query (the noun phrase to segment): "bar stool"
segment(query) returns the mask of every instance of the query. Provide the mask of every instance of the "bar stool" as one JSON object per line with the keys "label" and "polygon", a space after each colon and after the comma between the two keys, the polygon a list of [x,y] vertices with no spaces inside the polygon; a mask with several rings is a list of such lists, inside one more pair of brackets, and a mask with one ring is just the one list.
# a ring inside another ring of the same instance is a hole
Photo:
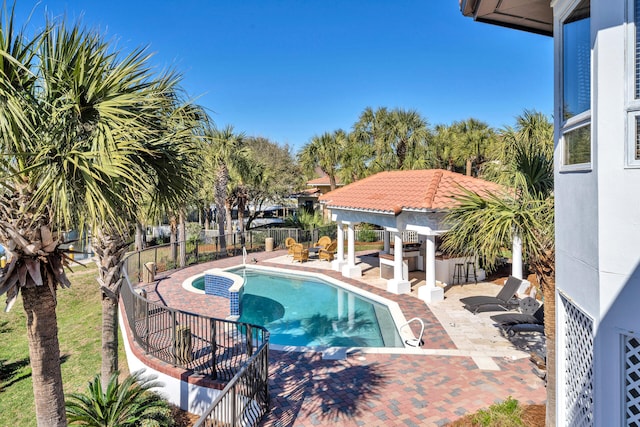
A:
{"label": "bar stool", "polygon": [[458,284],[462,284],[462,278],[464,277],[465,273],[464,268],[464,264],[462,263],[456,263],[454,267],[453,282],[453,284],[456,284],[456,280]]}
{"label": "bar stool", "polygon": [[[466,269],[465,278],[466,282],[469,282],[469,279],[470,273],[473,274],[473,279],[475,284],[479,283],[478,282],[477,279],[476,266],[475,262],[470,261],[466,263]],[[472,270],[471,272],[470,268],[471,266]]]}

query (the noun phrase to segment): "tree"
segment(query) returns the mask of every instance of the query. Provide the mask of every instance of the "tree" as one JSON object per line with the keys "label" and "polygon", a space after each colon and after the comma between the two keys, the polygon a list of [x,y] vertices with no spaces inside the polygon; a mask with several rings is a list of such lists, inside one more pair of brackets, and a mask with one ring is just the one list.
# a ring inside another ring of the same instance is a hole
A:
{"label": "tree", "polygon": [[395,166],[397,170],[422,168],[423,164],[420,162],[430,134],[426,120],[415,110],[394,109],[391,113],[389,123],[389,135],[387,143],[394,153],[397,162]]}
{"label": "tree", "polygon": [[[150,92],[142,90],[127,92],[126,77],[118,85],[125,100],[133,100],[142,111],[138,112],[135,120],[127,119],[124,115],[118,118],[128,123],[126,127],[115,119],[112,123],[103,123],[104,127],[113,126],[110,133],[117,135],[119,129],[125,129],[131,135],[139,134],[136,140],[129,140],[125,137],[117,138],[117,144],[110,148],[113,158],[111,165],[118,167],[124,162],[131,176],[111,180],[111,190],[121,196],[115,208],[121,221],[95,221],[93,227],[96,231],[94,241],[94,249],[98,258],[99,272],[98,282],[102,293],[103,338],[102,378],[108,378],[118,370],[118,301],[122,282],[121,273],[124,257],[129,244],[129,224],[139,222],[142,207],[146,207],[145,217],[153,217],[173,206],[179,206],[180,227],[184,225],[183,208],[192,192],[191,188],[196,164],[194,155],[197,151],[197,135],[203,116],[199,108],[183,102],[176,96],[178,79],[159,78],[150,88]],[[180,229],[180,266],[185,264],[184,228]],[[132,71],[134,75],[139,76],[146,63],[143,59]],[[111,97],[111,111],[115,110],[118,96],[114,92]],[[125,101],[117,106],[129,111],[134,108]],[[140,202],[148,199],[148,205]],[[136,133],[131,131],[137,126]]]}
{"label": "tree", "polygon": [[472,118],[466,120],[455,122],[451,125],[451,129],[455,135],[452,142],[456,143],[453,148],[457,153],[453,156],[464,160],[465,174],[470,177],[473,173],[473,167],[475,163],[476,173],[473,175],[477,176],[479,167],[486,159],[486,150],[494,136],[493,130],[485,122]]}
{"label": "tree", "polygon": [[250,215],[247,221],[247,228],[251,228],[251,223],[257,216],[265,203],[278,204],[283,204],[292,193],[298,190],[305,184],[302,172],[296,163],[289,146],[281,146],[265,138],[257,137],[251,137],[246,139],[246,145],[250,152],[253,160],[256,164],[256,171],[252,173],[251,178],[246,187],[247,199],[247,204],[250,208]]}
{"label": "tree", "polygon": [[308,173],[319,167],[329,178],[331,191],[336,188],[336,179],[341,159],[342,150],[348,139],[348,135],[341,129],[332,133],[326,132],[319,136],[314,136],[302,149],[298,156],[300,164]]}
{"label": "tree", "polygon": [[[366,162],[373,173],[377,171],[420,168],[426,164],[426,152],[427,144],[430,134],[426,120],[415,110],[394,109],[390,111],[386,108],[379,108],[375,111],[367,107],[353,126],[354,140],[371,147],[371,160]],[[367,151],[360,149],[364,155]]]}
{"label": "tree", "polygon": [[341,166],[338,175],[342,183],[347,184],[358,180],[364,178],[370,174],[369,168],[372,160],[373,147],[366,142],[366,139],[359,139],[354,131],[349,135],[342,152]]}
{"label": "tree", "polygon": [[229,193],[228,189],[230,177],[230,169],[240,162],[242,158],[246,157],[248,153],[244,143],[245,136],[244,133],[235,133],[233,127],[229,125],[222,129],[214,128],[209,128],[205,135],[205,151],[204,155],[209,159],[206,161],[214,167],[215,183],[215,200],[218,219],[217,220],[220,239],[221,251],[226,251],[226,242],[224,226],[225,222],[228,229],[229,234],[231,234],[231,211],[227,209]]}
{"label": "tree", "polygon": [[[489,269],[495,265],[495,261],[505,248],[509,247],[514,235],[520,237],[525,258],[536,277],[543,293],[545,317],[545,333],[548,344],[546,361],[547,371],[547,425],[555,425],[555,377],[556,371],[555,348],[555,266],[553,188],[553,161],[551,156],[552,134],[548,129],[550,125],[548,120],[540,120],[540,115],[526,113],[519,118],[514,132],[510,132],[511,146],[501,162],[499,181],[506,185],[508,190],[502,194],[490,194],[484,197],[468,191],[457,199],[459,204],[445,217],[451,229],[444,236],[443,246],[448,252],[478,255],[483,258]],[[536,126],[522,126],[533,122]]]}

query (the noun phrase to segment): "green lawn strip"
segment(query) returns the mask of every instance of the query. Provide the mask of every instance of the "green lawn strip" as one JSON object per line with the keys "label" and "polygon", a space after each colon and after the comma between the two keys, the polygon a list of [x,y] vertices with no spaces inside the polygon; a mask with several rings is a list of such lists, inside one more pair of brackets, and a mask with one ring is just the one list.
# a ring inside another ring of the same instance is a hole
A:
{"label": "green lawn strip", "polygon": [[[72,284],[71,289],[58,289],[58,305],[57,312],[64,387],[65,394],[81,391],[85,391],[87,383],[100,371],[101,357],[101,309],[100,294],[96,279],[98,271],[93,263],[86,267],[75,267],[69,277]],[[32,383],[28,355],[28,346],[26,332],[26,318],[20,300],[10,312],[0,314],[0,425],[35,426]],[[128,373],[121,336],[120,341],[120,369],[126,374]]]}

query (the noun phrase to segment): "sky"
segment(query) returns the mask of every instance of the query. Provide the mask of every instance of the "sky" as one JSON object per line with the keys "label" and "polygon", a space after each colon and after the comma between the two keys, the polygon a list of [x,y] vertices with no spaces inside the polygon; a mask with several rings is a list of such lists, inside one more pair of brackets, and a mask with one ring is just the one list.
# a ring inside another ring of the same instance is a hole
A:
{"label": "sky", "polygon": [[431,126],[475,117],[496,128],[515,124],[515,117],[527,109],[536,110],[551,116],[553,105],[553,43],[552,38],[475,22],[461,15],[457,0],[189,0],[174,1],[110,0],[51,0],[31,1],[17,0],[16,20],[30,32],[42,27],[45,15],[81,22],[86,27],[98,30],[125,52],[145,46],[155,53],[152,62],[159,72],[172,68],[183,75],[182,86],[190,98],[207,109],[217,127],[232,125],[237,132],[264,137],[297,151],[314,136],[339,129],[350,130],[364,109],[381,107],[417,110]]}

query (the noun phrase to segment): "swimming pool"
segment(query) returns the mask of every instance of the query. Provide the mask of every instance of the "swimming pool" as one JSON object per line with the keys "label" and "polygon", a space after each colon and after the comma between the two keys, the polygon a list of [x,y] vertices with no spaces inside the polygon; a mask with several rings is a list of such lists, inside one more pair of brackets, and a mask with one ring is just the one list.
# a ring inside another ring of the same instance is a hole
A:
{"label": "swimming pool", "polygon": [[[226,270],[245,278],[244,288],[240,303],[241,308],[239,321],[265,326],[270,331],[270,343],[285,346],[358,347],[404,347],[393,317],[388,306],[316,277],[285,272],[240,267]],[[194,287],[204,289],[203,279],[198,279],[193,282]]]}

